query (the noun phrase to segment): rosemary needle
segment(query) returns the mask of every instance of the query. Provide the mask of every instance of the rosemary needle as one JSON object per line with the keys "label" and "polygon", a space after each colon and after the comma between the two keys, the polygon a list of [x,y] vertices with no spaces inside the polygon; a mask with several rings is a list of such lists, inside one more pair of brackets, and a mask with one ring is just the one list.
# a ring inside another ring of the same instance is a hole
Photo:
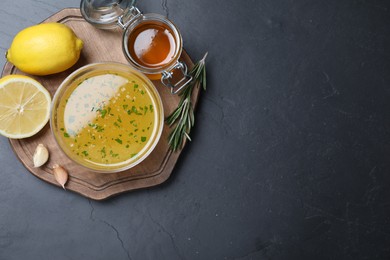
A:
{"label": "rosemary needle", "polygon": [[191,97],[193,92],[194,87],[201,85],[204,90],[206,90],[206,69],[205,60],[208,53],[206,53],[202,59],[196,63],[192,69],[191,68],[190,74],[193,78],[190,84],[186,87],[179,93],[180,99],[178,106],[166,119],[167,124],[171,127],[176,124],[173,129],[168,138],[168,142],[170,147],[174,152],[181,148],[184,142],[184,139],[192,140],[189,135],[192,127],[194,126],[195,120],[193,105],[191,101]]}

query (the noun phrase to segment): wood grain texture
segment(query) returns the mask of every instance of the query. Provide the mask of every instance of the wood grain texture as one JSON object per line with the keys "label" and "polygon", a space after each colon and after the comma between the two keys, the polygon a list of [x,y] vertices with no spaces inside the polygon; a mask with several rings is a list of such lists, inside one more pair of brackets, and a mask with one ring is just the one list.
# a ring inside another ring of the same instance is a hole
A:
{"label": "wood grain texture", "polygon": [[[167,139],[171,129],[165,125],[160,141],[154,150],[143,162],[131,169],[117,173],[100,173],[92,172],[68,159],[58,146],[51,131],[49,123],[38,134],[30,138],[17,140],[10,138],[10,143],[16,155],[27,169],[35,176],[49,183],[59,186],[56,182],[52,173],[52,165],[56,163],[61,164],[70,174],[66,189],[95,200],[102,200],[121,193],[160,184],[168,179],[180,155],[181,151],[173,153],[169,150]],[[79,9],[73,8],[64,9],[45,20],[44,22],[60,22],[72,28],[78,37],[84,41],[84,46],[79,61],[71,68],[61,73],[42,77],[32,76],[46,87],[53,96],[60,83],[71,73],[80,67],[90,63],[112,61],[128,64],[122,52],[122,32],[119,28],[115,30],[109,31],[96,29],[82,18]],[[179,96],[171,94],[169,90],[158,81],[153,81],[163,101],[164,111],[165,116],[171,113],[179,103]],[[40,142],[46,145],[50,152],[49,162],[40,168],[34,168],[32,159],[35,148]],[[2,75],[17,74],[25,74],[8,62],[4,66]],[[183,50],[181,59],[191,68],[193,63],[187,53]],[[199,88],[194,88],[193,98],[195,106],[199,95]]]}

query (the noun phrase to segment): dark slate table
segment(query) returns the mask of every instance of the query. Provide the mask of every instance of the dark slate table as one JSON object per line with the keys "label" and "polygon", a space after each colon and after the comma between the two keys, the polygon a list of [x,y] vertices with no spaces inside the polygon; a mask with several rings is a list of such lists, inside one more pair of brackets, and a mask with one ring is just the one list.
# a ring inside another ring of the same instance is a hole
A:
{"label": "dark slate table", "polygon": [[[170,179],[160,186],[128,193],[103,202],[95,202],[45,183],[28,173],[14,155],[6,138],[0,137],[0,259],[284,259],[390,259],[390,2],[383,0],[308,0],[284,1],[280,0],[212,1],[145,0],[138,3],[140,10],[165,14],[178,25],[183,35],[186,49],[193,59],[199,59],[208,50],[208,90],[202,94],[196,115],[197,123],[192,135],[193,141],[185,149]],[[25,0],[15,1],[5,0],[0,3],[0,49],[5,52],[17,31],[41,21],[65,7],[79,7],[79,0]],[[5,65],[5,58],[0,56],[0,64]]]}

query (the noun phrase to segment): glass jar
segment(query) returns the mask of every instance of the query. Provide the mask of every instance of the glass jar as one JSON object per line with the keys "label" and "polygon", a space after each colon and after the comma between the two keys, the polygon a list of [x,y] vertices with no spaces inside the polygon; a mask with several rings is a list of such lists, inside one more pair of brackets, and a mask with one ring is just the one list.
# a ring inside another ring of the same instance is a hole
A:
{"label": "glass jar", "polygon": [[[112,29],[120,27],[123,31],[122,44],[123,53],[130,64],[135,68],[143,73],[151,80],[161,80],[162,84],[170,88],[172,93],[177,93],[188,84],[193,79],[188,73],[187,65],[179,59],[182,52],[183,44],[182,37],[177,27],[167,18],[161,15],[152,13],[142,14],[135,5],[136,0],[81,0],[80,9],[85,20],[96,27],[102,29]],[[179,79],[174,82],[173,77],[174,73],[180,72]]]}

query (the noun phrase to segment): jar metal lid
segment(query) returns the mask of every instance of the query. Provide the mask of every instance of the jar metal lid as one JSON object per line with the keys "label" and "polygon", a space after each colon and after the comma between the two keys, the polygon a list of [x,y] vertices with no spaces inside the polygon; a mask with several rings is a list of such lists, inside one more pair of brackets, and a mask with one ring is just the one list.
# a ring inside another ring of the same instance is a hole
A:
{"label": "jar metal lid", "polygon": [[80,6],[80,10],[82,15],[86,21],[98,28],[103,29],[112,29],[118,26],[118,22],[120,26],[121,19],[132,13],[132,11],[136,8],[135,6],[136,0],[81,0]]}

